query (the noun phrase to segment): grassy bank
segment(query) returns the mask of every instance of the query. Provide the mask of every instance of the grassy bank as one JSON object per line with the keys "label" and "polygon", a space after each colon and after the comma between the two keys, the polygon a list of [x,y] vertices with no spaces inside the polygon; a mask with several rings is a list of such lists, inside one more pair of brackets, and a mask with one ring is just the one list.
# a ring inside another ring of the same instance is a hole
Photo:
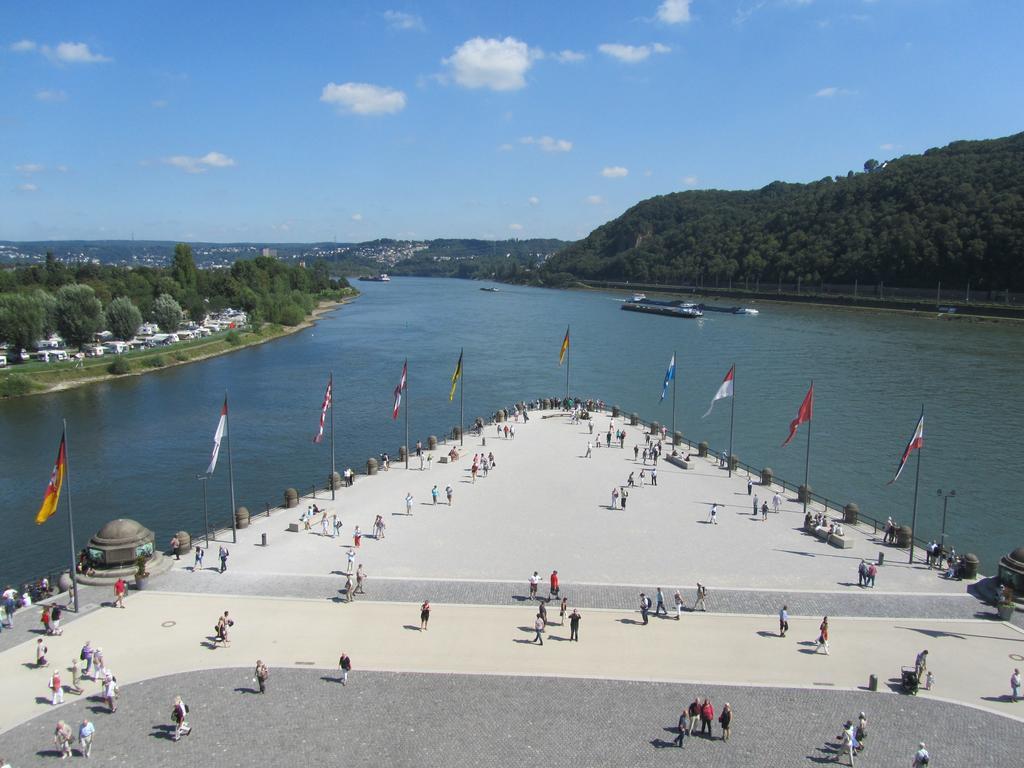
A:
{"label": "grassy bank", "polygon": [[319,317],[349,301],[352,297],[338,301],[322,301],[306,321],[295,326],[286,326],[267,324],[258,330],[234,330],[221,332],[206,338],[180,342],[168,347],[140,350],[118,355],[106,355],[96,358],[87,358],[80,363],[74,360],[55,363],[32,362],[8,367],[0,372],[0,397],[6,398],[57,391],[109,379],[141,374],[169,367],[198,361],[276,339],[297,332],[314,324]]}

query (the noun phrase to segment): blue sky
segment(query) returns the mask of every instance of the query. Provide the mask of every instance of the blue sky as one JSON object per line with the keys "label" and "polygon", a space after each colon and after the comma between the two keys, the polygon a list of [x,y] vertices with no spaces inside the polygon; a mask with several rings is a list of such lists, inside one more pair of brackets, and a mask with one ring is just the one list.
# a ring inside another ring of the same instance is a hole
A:
{"label": "blue sky", "polygon": [[453,237],[581,237],[645,197],[692,188],[757,188],[774,180],[807,181],[860,169],[867,158],[885,159],[966,138],[992,138],[1024,130],[1023,4],[1017,0],[794,0],[582,2],[189,2],[8,2],[0,10],[0,239],[127,238],[258,242]]}

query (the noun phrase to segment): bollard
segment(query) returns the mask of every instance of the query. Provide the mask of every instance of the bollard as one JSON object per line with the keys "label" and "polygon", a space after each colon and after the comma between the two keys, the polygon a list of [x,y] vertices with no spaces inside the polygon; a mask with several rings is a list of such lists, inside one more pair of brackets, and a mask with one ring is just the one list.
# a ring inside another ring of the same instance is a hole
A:
{"label": "bollard", "polygon": [[878,688],[878,679],[876,674],[869,675],[868,690],[877,692]]}
{"label": "bollard", "polygon": [[877,565],[880,567],[884,565],[884,559],[885,555],[884,551],[879,551],[878,556]]}
{"label": "bollard", "polygon": [[265,547],[267,546],[267,533],[262,533],[261,536],[262,546]]}

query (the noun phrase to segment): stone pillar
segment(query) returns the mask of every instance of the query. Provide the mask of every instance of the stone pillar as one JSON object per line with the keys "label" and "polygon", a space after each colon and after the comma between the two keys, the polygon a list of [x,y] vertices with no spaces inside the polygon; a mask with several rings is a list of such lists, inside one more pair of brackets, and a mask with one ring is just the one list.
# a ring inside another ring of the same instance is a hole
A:
{"label": "stone pillar", "polygon": [[702,440],[698,445],[698,455],[701,457],[708,457],[708,443]]}
{"label": "stone pillar", "polygon": [[761,486],[771,486],[773,482],[774,474],[772,468],[768,467],[764,467],[761,472]]}
{"label": "stone pillar", "polygon": [[612,408],[612,418],[618,418],[620,415],[620,409],[618,405],[613,405]]}
{"label": "stone pillar", "polygon": [[637,426],[639,423],[639,418],[638,414],[634,412],[630,416],[630,426]]}
{"label": "stone pillar", "polygon": [[673,432],[672,440],[674,446],[678,446],[682,445],[683,441],[683,434],[679,431]]}
{"label": "stone pillar", "polygon": [[735,472],[738,470],[739,462],[739,458],[736,454],[731,454],[728,458],[729,467],[730,471]]}
{"label": "stone pillar", "polygon": [[340,473],[334,471],[329,475],[328,480],[328,488],[332,490],[336,490],[342,488],[342,479]]}
{"label": "stone pillar", "polygon": [[549,398],[544,398],[541,402],[541,410],[549,410],[551,406],[551,402]]}
{"label": "stone pillar", "polygon": [[661,424],[658,422],[651,422],[650,427],[650,433],[656,437],[660,437],[661,429]]}
{"label": "stone pillar", "polygon": [[296,489],[292,488],[288,488],[284,493],[284,499],[283,506],[286,508],[292,508],[298,506],[298,493]]}
{"label": "stone pillar", "polygon": [[980,565],[979,558],[973,553],[968,553],[964,555],[964,578],[967,579],[972,580],[977,578]]}
{"label": "stone pillar", "polygon": [[73,585],[72,579],[70,574],[68,571],[64,571],[59,575],[57,582],[58,589],[62,592],[68,591]]}
{"label": "stone pillar", "polygon": [[434,435],[429,435],[427,441],[427,450],[436,450],[437,446],[437,437]]}
{"label": "stone pillar", "polygon": [[454,426],[452,429],[453,440],[457,440],[461,439],[462,433],[460,426]]}
{"label": "stone pillar", "polygon": [[367,475],[369,476],[376,475],[378,471],[378,460],[374,457],[370,457],[367,461]]}
{"label": "stone pillar", "polygon": [[179,550],[181,553],[185,553],[191,550],[192,546],[191,535],[187,532],[183,531],[179,531],[175,533],[175,535],[179,542]]}
{"label": "stone pillar", "polygon": [[398,462],[404,462],[408,451],[407,446],[401,445],[398,450]]}
{"label": "stone pillar", "polygon": [[851,502],[844,506],[844,523],[851,525],[857,524],[859,517],[859,508],[857,504],[853,502]]}
{"label": "stone pillar", "polygon": [[235,518],[236,528],[241,529],[248,527],[250,522],[250,515],[248,509],[243,506],[239,506],[235,512]]}
{"label": "stone pillar", "polygon": [[910,546],[912,534],[912,529],[908,525],[904,525],[897,528],[896,535],[896,543],[898,547],[905,548]]}
{"label": "stone pillar", "polygon": [[811,493],[813,493],[813,488],[808,485],[800,485],[798,488],[798,501],[809,504],[811,501]]}

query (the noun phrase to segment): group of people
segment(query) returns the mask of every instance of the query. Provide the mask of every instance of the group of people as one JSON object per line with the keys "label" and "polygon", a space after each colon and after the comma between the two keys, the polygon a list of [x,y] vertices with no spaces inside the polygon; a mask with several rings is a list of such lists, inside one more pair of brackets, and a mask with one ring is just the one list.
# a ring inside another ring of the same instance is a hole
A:
{"label": "group of people", "polygon": [[[703,703],[698,696],[688,707],[683,709],[679,717],[677,729],[677,736],[673,743],[677,747],[682,747],[685,737],[693,735],[699,722],[701,735],[706,733],[708,739],[713,739],[713,723],[715,719],[715,710],[710,698],[704,698]],[[721,740],[726,741],[730,739],[733,712],[730,705],[727,701],[719,714],[718,721],[721,728]]]}

